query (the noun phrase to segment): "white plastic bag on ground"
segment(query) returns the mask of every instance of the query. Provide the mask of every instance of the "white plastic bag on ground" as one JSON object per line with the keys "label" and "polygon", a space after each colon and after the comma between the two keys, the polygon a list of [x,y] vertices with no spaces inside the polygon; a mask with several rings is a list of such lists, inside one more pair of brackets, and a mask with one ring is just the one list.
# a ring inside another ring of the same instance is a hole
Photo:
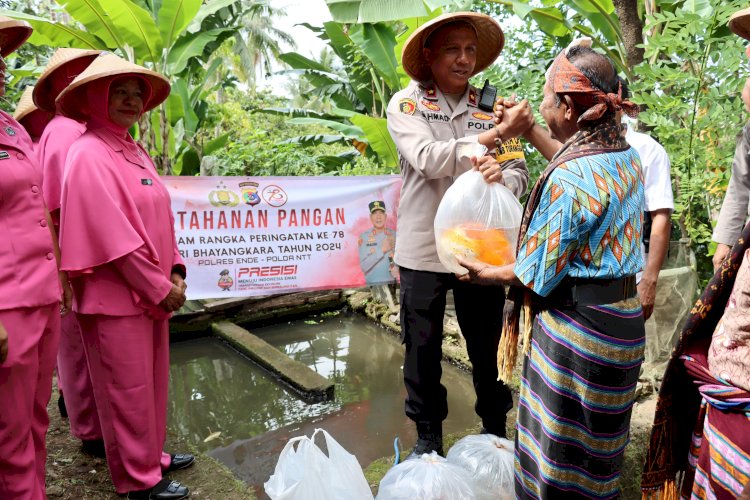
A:
{"label": "white plastic bag on ground", "polygon": [[488,184],[479,171],[471,170],[458,177],[442,198],[434,220],[435,238],[440,261],[450,272],[462,274],[468,271],[457,264],[456,255],[470,261],[478,261],[492,265],[504,265],[515,261],[516,242],[522,216],[522,208],[520,203],[509,189],[498,183]]}
{"label": "white plastic bag on ground", "polygon": [[424,454],[418,458],[407,460],[391,468],[381,480],[378,493],[377,500],[476,500],[473,481],[469,473],[456,465],[450,463],[433,451],[430,455]]}
{"label": "white plastic bag on ground", "polygon": [[[337,500],[372,499],[373,496],[356,457],[348,452],[328,433],[322,429],[316,429],[312,437],[302,436],[290,439],[280,454],[274,473],[264,485],[265,492],[273,500]],[[319,432],[324,436],[328,452],[328,456],[313,442]]]}
{"label": "white plastic bag on ground", "polygon": [[514,486],[514,442],[490,434],[469,435],[455,443],[450,449],[446,458],[448,462],[457,465],[469,472],[474,479],[476,496],[477,500],[511,500],[515,499]]}

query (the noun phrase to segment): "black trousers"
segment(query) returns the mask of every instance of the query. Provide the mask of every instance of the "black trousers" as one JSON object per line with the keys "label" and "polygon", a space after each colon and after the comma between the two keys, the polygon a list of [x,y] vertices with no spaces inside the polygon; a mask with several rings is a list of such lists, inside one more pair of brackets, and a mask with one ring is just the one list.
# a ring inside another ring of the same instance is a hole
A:
{"label": "black trousers", "polygon": [[504,435],[506,414],[512,407],[512,395],[507,386],[498,380],[497,361],[497,352],[502,326],[502,312],[505,299],[504,287],[474,285],[461,282],[453,274],[422,271],[400,268],[400,315],[403,341],[405,345],[404,381],[407,392],[405,403],[405,413],[410,419],[418,423],[440,423],[447,417],[447,391],[441,383],[442,336],[447,291],[453,288],[457,319],[466,343],[469,358],[472,364],[473,383],[477,398],[475,410],[482,420],[484,427],[491,432]]}

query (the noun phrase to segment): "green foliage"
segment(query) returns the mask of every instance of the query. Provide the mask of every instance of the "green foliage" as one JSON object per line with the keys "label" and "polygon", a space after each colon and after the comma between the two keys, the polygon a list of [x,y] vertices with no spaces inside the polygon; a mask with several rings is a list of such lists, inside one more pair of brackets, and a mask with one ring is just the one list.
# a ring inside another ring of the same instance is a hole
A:
{"label": "green foliage", "polygon": [[384,21],[393,21],[408,18],[427,16],[432,11],[444,6],[457,4],[456,0],[326,0],[330,12],[334,20],[341,23],[376,23]]}
{"label": "green foliage", "polygon": [[[517,100],[528,99],[533,109],[537,109],[542,100],[544,81],[544,73],[551,62],[561,49],[558,44],[559,40],[551,38],[540,32],[527,32],[525,26],[518,29],[505,29],[506,39],[514,41],[506,46],[497,64],[491,66],[473,79],[475,85],[481,87],[486,78],[498,89],[498,96],[509,98],[516,94]],[[526,148],[525,155],[530,174],[530,182],[535,181],[548,164],[547,160],[529,144],[525,144]],[[536,116],[537,123],[545,123],[537,111]]]}
{"label": "green foliage", "polygon": [[[395,168],[398,163],[396,148],[387,130],[385,118],[385,109],[391,97],[401,86],[395,50],[398,42],[393,24],[375,23],[348,26],[337,22],[326,22],[322,28],[308,27],[329,44],[330,49],[341,61],[342,65],[338,66],[332,61],[316,61],[296,53],[283,54],[279,57],[293,69],[286,74],[293,73],[307,82],[303,96],[307,100],[318,103],[323,112],[316,110],[286,109],[290,116],[288,123],[292,125],[317,125],[325,127],[338,134],[323,133],[300,136],[284,140],[281,144],[297,144],[305,146],[317,146],[321,144],[349,143],[366,156],[373,155],[378,163],[387,168]],[[267,109],[267,113],[278,114],[279,109]],[[334,104],[326,106],[319,104],[327,101]]]}
{"label": "green foliage", "polygon": [[675,12],[661,12],[649,17],[647,25],[652,34],[646,47],[646,62],[635,69],[640,78],[635,85],[635,100],[647,107],[639,118],[664,145],[670,155],[675,192],[675,219],[683,237],[689,237],[696,247],[701,274],[704,281],[713,271],[708,258],[713,221],[722,202],[731,169],[732,158],[737,136],[745,120],[740,93],[746,74],[742,39],[730,34],[725,27],[731,14],[745,5],[739,1],[713,1],[687,5]]}
{"label": "green foliage", "polygon": [[[254,76],[255,65],[262,59],[266,62],[280,51],[276,39],[291,41],[288,36],[272,27],[271,20],[279,11],[271,7],[266,0],[213,0],[204,4],[202,0],[57,0],[58,8],[48,0],[38,0],[32,6],[27,2],[13,1],[1,14],[27,21],[36,29],[29,41],[31,45],[45,49],[45,57],[34,60],[34,67],[40,68],[56,47],[77,47],[107,50],[166,75],[172,83],[173,91],[168,101],[149,117],[144,117],[139,125],[138,134],[165,173],[192,175],[197,172],[204,153],[195,135],[204,125],[210,96],[236,80],[230,73],[219,49],[227,39],[241,53]],[[23,78],[19,87],[9,89],[9,97],[16,97],[31,79]],[[59,15],[60,6],[67,16]],[[39,72],[25,70],[30,75]]]}
{"label": "green foliage", "polygon": [[[384,169],[371,160],[350,149],[350,139],[345,139],[344,144],[315,142],[306,148],[299,144],[304,137],[323,137],[328,124],[320,118],[328,115],[319,114],[315,118],[302,111],[283,108],[283,100],[267,92],[247,94],[236,89],[227,90],[226,98],[223,103],[213,105],[207,119],[207,129],[224,130],[228,132],[222,136],[227,144],[212,146],[218,139],[203,144],[204,153],[209,149],[217,164],[217,171],[208,172],[212,175],[262,176],[371,175],[393,173],[388,169]],[[206,132],[199,134],[197,141],[204,141],[213,134]],[[300,117],[296,123],[286,119],[291,115]],[[260,109],[275,111],[259,113]]]}

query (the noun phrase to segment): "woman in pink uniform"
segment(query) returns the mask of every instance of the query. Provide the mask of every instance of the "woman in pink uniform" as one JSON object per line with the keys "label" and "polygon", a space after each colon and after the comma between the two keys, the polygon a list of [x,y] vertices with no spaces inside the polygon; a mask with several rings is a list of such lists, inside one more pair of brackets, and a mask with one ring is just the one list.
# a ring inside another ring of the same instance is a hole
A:
{"label": "woman in pink uniform", "polygon": [[[43,174],[43,193],[45,202],[59,235],[60,202],[62,190],[63,169],[69,148],[86,130],[86,123],[66,117],[57,111],[55,99],[102,51],[71,48],[60,48],[52,55],[38,80],[33,93],[34,102],[41,109],[54,115],[41,137],[37,150]],[[58,386],[62,393],[58,404],[62,412],[64,407],[69,418],[71,434],[82,441],[82,451],[103,458],[105,454],[102,434],[79,325],[75,315],[69,315],[62,319],[59,349],[57,357]]]}
{"label": "woman in pink uniform", "polygon": [[[71,306],[67,279],[58,275],[56,256],[59,252],[49,215],[44,206],[41,189],[41,175],[33,153],[32,141],[24,129],[10,115],[0,111],[0,255],[0,409],[0,499],[45,499],[46,432],[49,424],[46,407],[51,394],[52,374],[55,362],[61,313]],[[25,23],[0,16],[0,96],[5,93],[5,57],[16,49],[30,36],[32,29]],[[61,280],[68,290],[67,298],[61,306]]]}
{"label": "woman in pink uniform", "polygon": [[34,104],[32,95],[34,87],[30,86],[25,88],[23,93],[16,106],[13,117],[26,131],[30,137],[36,149],[40,138],[45,128],[50,121],[52,114],[40,109]]}
{"label": "woman in pink uniform", "polygon": [[62,190],[61,231],[62,268],[69,272],[75,295],[75,310],[80,324],[103,435],[108,466],[117,493],[131,498],[180,499],[189,496],[188,489],[180,483],[163,478],[163,473],[191,465],[194,459],[191,455],[170,455],[162,451],[165,442],[169,360],[168,318],[185,302],[185,268],[177,249],[169,195],[146,151],[130,138],[128,131],[144,113],[164,102],[171,88],[163,76],[106,52],[98,57],[57,98],[58,107],[65,116],[86,121],[87,131],[69,147]]}

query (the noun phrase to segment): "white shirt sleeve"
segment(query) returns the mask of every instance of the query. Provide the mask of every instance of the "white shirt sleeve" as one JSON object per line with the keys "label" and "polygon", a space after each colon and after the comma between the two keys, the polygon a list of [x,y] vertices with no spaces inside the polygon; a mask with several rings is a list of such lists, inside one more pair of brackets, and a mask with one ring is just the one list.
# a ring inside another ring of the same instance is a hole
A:
{"label": "white shirt sleeve", "polygon": [[644,178],[644,210],[649,212],[661,209],[674,210],[674,205],[671,178],[671,163],[666,151],[656,140],[645,134],[635,132],[629,129],[626,138],[632,147],[636,149],[641,159]]}

